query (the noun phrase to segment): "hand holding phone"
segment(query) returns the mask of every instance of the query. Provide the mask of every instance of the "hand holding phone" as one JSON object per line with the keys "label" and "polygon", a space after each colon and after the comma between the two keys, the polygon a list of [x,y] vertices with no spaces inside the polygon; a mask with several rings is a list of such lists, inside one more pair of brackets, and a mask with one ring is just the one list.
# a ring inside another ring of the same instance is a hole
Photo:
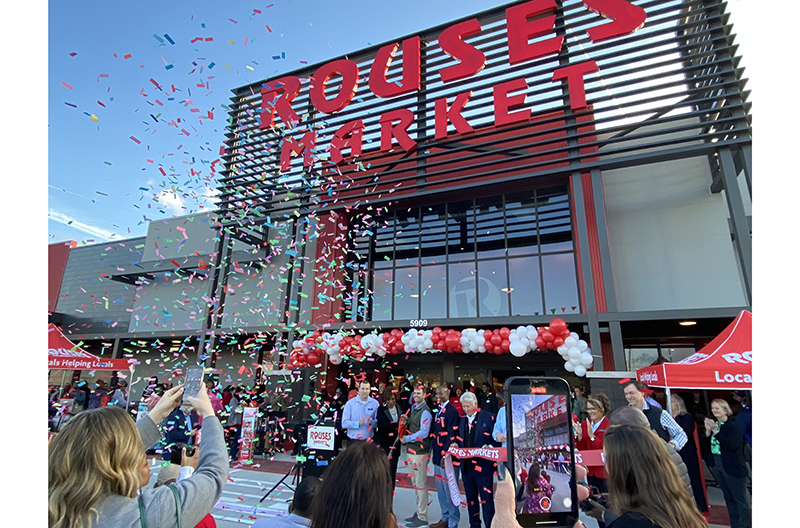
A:
{"label": "hand holding phone", "polygon": [[201,387],[203,383],[205,369],[201,366],[189,366],[187,370],[186,376],[183,384],[184,388],[183,398],[182,401],[187,402],[190,397],[195,398],[199,396]]}
{"label": "hand holding phone", "polygon": [[570,392],[567,382],[559,378],[513,377],[506,381],[506,392],[509,396],[506,406],[508,463],[512,476],[520,475],[518,504],[516,510],[518,526],[526,527],[547,526],[571,527],[579,518],[579,499],[574,456],[574,425],[569,408]]}

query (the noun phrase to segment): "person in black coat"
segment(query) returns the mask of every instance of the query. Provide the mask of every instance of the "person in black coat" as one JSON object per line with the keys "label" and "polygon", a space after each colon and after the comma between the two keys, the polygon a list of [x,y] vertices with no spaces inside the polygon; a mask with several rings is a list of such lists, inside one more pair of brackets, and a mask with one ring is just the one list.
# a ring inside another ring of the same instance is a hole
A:
{"label": "person in black coat", "polygon": [[396,396],[391,387],[387,387],[381,395],[383,404],[379,406],[376,417],[377,423],[374,440],[386,454],[392,457],[389,459],[392,477],[392,486],[395,487],[398,462],[400,457],[400,444],[394,445],[397,439],[399,422],[402,415],[402,411],[396,400]]}
{"label": "person in black coat", "polygon": [[748,528],[752,526],[751,514],[746,485],[748,473],[743,454],[743,436],[740,428],[731,417],[732,412],[728,403],[721,399],[716,399],[711,402],[711,411],[716,420],[705,419],[706,433],[711,439],[711,449],[707,456],[706,462],[712,472],[716,481],[723,493],[731,522],[731,528]]}
{"label": "person in black coat", "polygon": [[[446,384],[437,387],[436,392],[437,404],[432,431],[431,450],[438,499],[443,519],[438,523],[430,524],[441,528],[457,528],[460,520],[460,505],[452,502],[445,469],[445,459],[443,455],[452,445],[458,445],[461,418],[457,410],[449,401],[450,389]],[[455,479],[459,477],[458,467],[454,466]]]}
{"label": "person in black coat", "polygon": [[196,411],[187,404],[182,404],[168,415],[165,422],[166,432],[164,436],[166,447],[162,453],[163,460],[169,460],[172,447],[178,444],[196,445],[196,436],[199,429],[199,417]]}
{"label": "person in black coat", "polygon": [[702,512],[708,512],[709,510],[703,484],[703,476],[701,473],[700,459],[698,457],[698,448],[695,438],[696,425],[693,416],[687,412],[684,400],[679,395],[671,395],[672,407],[672,413],[675,420],[685,432],[688,439],[686,443],[679,453],[687,469],[690,478],[693,495],[698,508]]}
{"label": "person in black coat", "polygon": [[[470,528],[480,528],[481,521],[480,514],[482,508],[484,526],[489,528],[495,511],[493,495],[493,477],[497,467],[495,463],[485,459],[475,458],[468,458],[461,461],[462,480],[464,485],[468,508]],[[496,416],[485,410],[478,410],[478,403],[477,398],[472,392],[465,392],[460,399],[466,416],[461,417],[459,436],[459,447],[498,447],[499,445],[492,436]]]}
{"label": "person in black coat", "polygon": [[493,394],[491,385],[487,382],[484,382],[482,386],[483,390],[479,398],[479,406],[481,410],[487,411],[496,416],[499,410],[498,398]]}

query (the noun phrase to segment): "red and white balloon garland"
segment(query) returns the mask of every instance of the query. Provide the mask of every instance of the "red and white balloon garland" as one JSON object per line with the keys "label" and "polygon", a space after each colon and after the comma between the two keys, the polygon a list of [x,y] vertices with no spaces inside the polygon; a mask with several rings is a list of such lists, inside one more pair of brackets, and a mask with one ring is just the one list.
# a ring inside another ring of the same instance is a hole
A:
{"label": "red and white balloon garland", "polygon": [[587,344],[577,333],[568,331],[566,322],[556,317],[548,327],[520,326],[515,329],[503,328],[492,330],[467,329],[462,331],[453,329],[445,330],[438,327],[427,330],[411,329],[405,333],[399,329],[394,329],[389,332],[351,335],[314,331],[304,338],[293,342],[293,349],[289,357],[290,368],[315,367],[321,366],[323,354],[327,354],[330,362],[336,366],[346,359],[361,361],[366,357],[418,353],[448,352],[453,353],[480,353],[499,354],[510,353],[516,357],[522,357],[529,352],[555,350],[564,358],[566,370],[580,376],[584,376],[593,363],[593,357]]}

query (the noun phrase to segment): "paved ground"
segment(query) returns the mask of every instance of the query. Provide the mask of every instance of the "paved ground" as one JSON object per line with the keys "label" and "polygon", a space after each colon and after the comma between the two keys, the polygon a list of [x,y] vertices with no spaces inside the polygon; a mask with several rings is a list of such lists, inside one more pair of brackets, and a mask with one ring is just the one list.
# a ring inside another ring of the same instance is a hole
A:
{"label": "paved ground", "polygon": [[[293,457],[286,455],[278,455],[272,460],[261,460],[257,458],[252,466],[231,469],[229,479],[218,504],[212,512],[219,528],[232,528],[236,526],[249,525],[260,519],[285,515],[293,494],[287,485],[291,485],[292,477],[287,478],[268,498],[261,502],[262,497],[293,467]],[[394,511],[402,528],[404,524],[403,519],[412,515],[416,508],[415,492],[410,487],[409,471],[404,466],[404,458],[401,458],[398,468],[398,481],[395,494]],[[708,492],[712,510],[709,519],[709,528],[722,528],[730,525],[721,491],[713,487],[709,487]],[[429,521],[433,523],[441,520],[432,469],[429,466]],[[469,524],[466,507],[462,507],[459,528],[467,528]],[[591,518],[581,514],[581,519],[588,528],[597,528],[597,523]],[[151,469],[152,473],[151,486],[155,483],[160,461],[156,459]]]}

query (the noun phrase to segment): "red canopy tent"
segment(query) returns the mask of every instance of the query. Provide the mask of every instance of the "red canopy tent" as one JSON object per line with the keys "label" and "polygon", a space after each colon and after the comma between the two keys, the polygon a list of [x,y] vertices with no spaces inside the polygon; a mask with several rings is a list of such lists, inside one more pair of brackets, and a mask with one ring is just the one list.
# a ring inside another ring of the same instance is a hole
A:
{"label": "red canopy tent", "polygon": [[663,387],[668,389],[752,390],[752,314],[748,311],[742,311],[726,329],[700,351],[680,362],[660,364],[642,368],[636,371],[637,380],[654,387]]}
{"label": "red canopy tent", "polygon": [[69,340],[56,325],[50,324],[48,328],[48,368],[58,370],[92,370],[123,371],[133,369],[134,360],[124,359],[106,359],[95,356],[83,350]]}

